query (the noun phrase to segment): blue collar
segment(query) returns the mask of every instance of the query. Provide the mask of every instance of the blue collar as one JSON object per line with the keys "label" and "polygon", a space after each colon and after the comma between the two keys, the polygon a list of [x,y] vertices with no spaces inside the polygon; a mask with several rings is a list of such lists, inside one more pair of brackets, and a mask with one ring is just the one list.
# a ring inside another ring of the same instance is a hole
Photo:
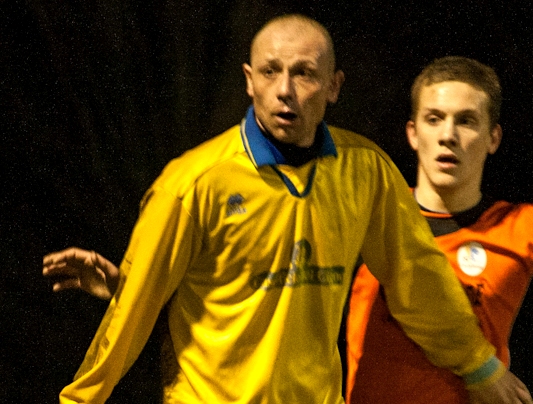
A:
{"label": "blue collar", "polygon": [[[249,106],[246,116],[241,123],[241,136],[247,153],[250,158],[256,167],[269,165],[286,164],[286,160],[278,150],[263,134],[255,119],[255,115],[253,106]],[[337,157],[337,153],[335,145],[326,124],[322,120],[317,129],[317,133],[320,131],[323,135],[323,143],[319,152],[319,156],[322,157],[331,155]]]}

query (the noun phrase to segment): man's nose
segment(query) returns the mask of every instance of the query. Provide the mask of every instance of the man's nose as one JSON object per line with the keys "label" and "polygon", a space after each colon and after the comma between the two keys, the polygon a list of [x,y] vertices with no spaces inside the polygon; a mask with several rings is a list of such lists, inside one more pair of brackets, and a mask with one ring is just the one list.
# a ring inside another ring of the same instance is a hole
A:
{"label": "man's nose", "polygon": [[278,98],[284,100],[292,98],[293,92],[293,83],[292,78],[289,72],[285,71],[279,76],[278,87]]}
{"label": "man's nose", "polygon": [[439,138],[439,144],[448,145],[456,145],[458,141],[458,137],[457,126],[453,120],[450,119],[445,121],[445,123],[442,128]]}

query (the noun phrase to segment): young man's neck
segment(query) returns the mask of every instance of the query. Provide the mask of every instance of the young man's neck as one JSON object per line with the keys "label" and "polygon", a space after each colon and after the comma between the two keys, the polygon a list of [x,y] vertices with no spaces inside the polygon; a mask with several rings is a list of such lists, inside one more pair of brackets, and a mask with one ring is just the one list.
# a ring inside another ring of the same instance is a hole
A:
{"label": "young man's neck", "polygon": [[465,211],[473,207],[479,203],[482,197],[481,191],[477,187],[472,191],[463,189],[459,190],[445,189],[436,189],[418,184],[414,191],[415,198],[422,207],[433,212],[450,213],[457,213]]}

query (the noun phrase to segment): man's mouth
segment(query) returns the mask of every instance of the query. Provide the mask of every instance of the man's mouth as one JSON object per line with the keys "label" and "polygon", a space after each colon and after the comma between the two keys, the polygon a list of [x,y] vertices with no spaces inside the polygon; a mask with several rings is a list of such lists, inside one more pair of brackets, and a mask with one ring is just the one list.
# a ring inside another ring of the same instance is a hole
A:
{"label": "man's mouth", "polygon": [[437,159],[438,162],[447,163],[459,164],[459,160],[454,156],[450,155],[442,155],[437,158]]}
{"label": "man's mouth", "polygon": [[455,167],[460,163],[456,156],[452,155],[439,155],[436,160],[441,168],[451,168]]}
{"label": "man's mouth", "polygon": [[288,122],[293,122],[297,117],[297,115],[295,113],[291,112],[281,112],[276,115],[282,120]]}

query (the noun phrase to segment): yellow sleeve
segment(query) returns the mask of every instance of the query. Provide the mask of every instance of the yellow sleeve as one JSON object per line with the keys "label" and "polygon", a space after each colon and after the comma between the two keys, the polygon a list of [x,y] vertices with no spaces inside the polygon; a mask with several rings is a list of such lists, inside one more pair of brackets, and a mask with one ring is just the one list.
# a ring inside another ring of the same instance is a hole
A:
{"label": "yellow sleeve", "polygon": [[114,387],[135,361],[150,335],[161,309],[175,291],[195,253],[194,234],[196,226],[178,198],[162,189],[151,189],[145,198],[146,201],[134,229],[127,251],[120,267],[121,273],[121,281],[117,292],[112,300],[73,383],[65,387],[60,394],[60,403],[104,403],[111,393]]}
{"label": "yellow sleeve", "polygon": [[369,269],[384,287],[389,310],[410,338],[421,346],[429,360],[438,366],[446,368],[463,377],[472,373],[484,380],[493,376],[494,372],[477,372],[487,368],[486,364],[493,361],[495,349],[483,336],[465,293],[443,253],[438,249],[430,230],[403,178],[392,162],[385,158],[377,174],[374,204],[366,238],[362,248],[362,256]]}

